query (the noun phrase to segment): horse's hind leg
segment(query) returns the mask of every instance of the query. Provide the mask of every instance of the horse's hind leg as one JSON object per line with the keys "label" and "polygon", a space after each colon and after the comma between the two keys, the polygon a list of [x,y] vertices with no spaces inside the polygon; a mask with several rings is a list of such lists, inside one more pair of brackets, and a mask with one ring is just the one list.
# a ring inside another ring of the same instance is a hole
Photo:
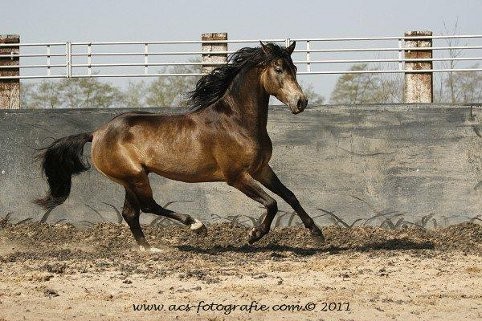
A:
{"label": "horse's hind leg", "polygon": [[140,210],[145,213],[150,213],[170,218],[180,222],[185,225],[189,225],[192,230],[197,233],[206,233],[206,228],[203,223],[196,219],[194,219],[189,215],[172,211],[162,207],[153,199],[152,190],[150,186],[147,174],[143,173],[129,180],[128,179],[127,189],[134,194],[139,206]]}
{"label": "horse's hind leg", "polygon": [[145,237],[139,222],[140,210],[138,202],[135,195],[131,192],[126,189],[124,205],[122,212],[122,216],[127,223],[137,243],[141,248],[145,249],[149,249],[150,247]]}

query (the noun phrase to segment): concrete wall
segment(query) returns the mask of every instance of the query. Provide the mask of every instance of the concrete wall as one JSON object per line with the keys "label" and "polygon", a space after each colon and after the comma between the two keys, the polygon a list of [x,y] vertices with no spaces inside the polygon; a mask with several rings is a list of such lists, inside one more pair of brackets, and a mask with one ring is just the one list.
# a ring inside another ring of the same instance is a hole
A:
{"label": "concrete wall", "polygon": [[[438,223],[455,223],[481,214],[482,164],[482,141],[478,116],[482,117],[482,107],[449,107],[430,105],[394,105],[390,106],[328,106],[308,110],[298,115],[292,115],[286,107],[271,108],[268,127],[274,144],[274,151],[271,163],[281,180],[296,193],[309,213],[316,217],[323,213],[318,208],[333,212],[348,223],[358,218],[368,219],[378,213],[390,213],[402,215],[408,221],[416,221],[432,213]],[[31,199],[44,195],[46,184],[40,173],[39,166],[33,159],[35,149],[50,143],[52,139],[80,132],[90,131],[122,111],[110,110],[6,110],[0,113],[0,218],[10,212],[15,220],[31,217],[38,220],[44,212],[30,203]],[[171,181],[153,176],[152,183],[155,196],[161,204],[171,201],[187,201],[172,204],[171,208],[190,213],[205,220],[211,219],[213,214],[225,217],[242,214],[256,217],[262,214],[262,209],[238,191],[222,183],[192,184]],[[53,222],[63,218],[75,222],[100,220],[94,209],[110,220],[115,220],[115,212],[106,202],[120,208],[123,202],[123,189],[92,170],[74,178],[71,196],[66,203],[52,212],[49,221]],[[317,218],[321,224],[331,223],[327,216]],[[289,210],[288,206],[280,201],[280,209]],[[144,215],[144,221],[148,222],[154,216]],[[88,143],[85,150],[87,155],[91,149]],[[162,108],[161,112],[173,111]]]}

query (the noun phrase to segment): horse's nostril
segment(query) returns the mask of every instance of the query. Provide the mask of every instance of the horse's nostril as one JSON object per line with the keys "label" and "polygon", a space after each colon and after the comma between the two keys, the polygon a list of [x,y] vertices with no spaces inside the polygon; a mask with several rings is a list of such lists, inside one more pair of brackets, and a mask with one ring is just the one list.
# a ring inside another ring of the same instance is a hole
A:
{"label": "horse's nostril", "polygon": [[302,98],[298,99],[297,105],[298,109],[303,110],[306,108],[308,101],[306,98]]}

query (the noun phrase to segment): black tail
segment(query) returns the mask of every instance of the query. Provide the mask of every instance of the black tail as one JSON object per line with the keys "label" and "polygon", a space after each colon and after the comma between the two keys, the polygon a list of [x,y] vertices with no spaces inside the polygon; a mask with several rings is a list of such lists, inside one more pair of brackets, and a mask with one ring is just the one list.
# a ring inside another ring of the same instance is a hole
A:
{"label": "black tail", "polygon": [[69,196],[71,188],[71,177],[89,169],[90,165],[83,160],[83,148],[86,143],[92,141],[92,133],[83,133],[76,135],[68,136],[55,141],[49,146],[42,151],[38,158],[42,160],[42,169],[47,179],[49,186],[49,191],[45,197],[33,201],[47,210],[50,210],[63,203]]}

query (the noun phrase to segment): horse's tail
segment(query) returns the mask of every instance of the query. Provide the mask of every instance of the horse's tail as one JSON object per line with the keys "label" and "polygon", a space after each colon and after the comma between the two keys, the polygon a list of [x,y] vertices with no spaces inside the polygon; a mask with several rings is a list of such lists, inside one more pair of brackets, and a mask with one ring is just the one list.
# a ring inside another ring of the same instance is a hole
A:
{"label": "horse's tail", "polygon": [[49,191],[45,197],[34,200],[34,203],[41,206],[46,209],[50,210],[63,203],[69,196],[71,188],[71,179],[72,175],[79,174],[89,169],[90,165],[83,158],[83,147],[87,142],[91,142],[93,137],[92,133],[82,133],[61,138],[55,141],[49,146],[43,149],[41,153],[37,156],[41,161],[42,170],[46,177],[49,187]]}

